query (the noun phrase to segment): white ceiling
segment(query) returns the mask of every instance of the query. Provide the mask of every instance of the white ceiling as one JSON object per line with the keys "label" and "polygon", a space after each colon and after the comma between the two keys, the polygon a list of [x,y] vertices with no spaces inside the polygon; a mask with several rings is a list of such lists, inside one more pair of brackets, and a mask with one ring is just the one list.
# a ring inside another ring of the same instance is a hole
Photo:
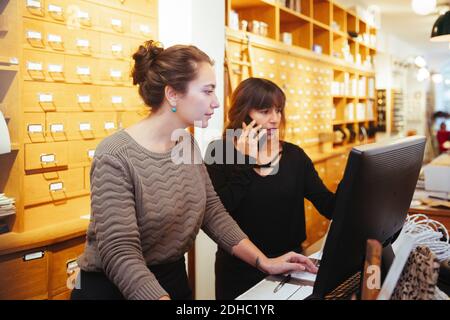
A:
{"label": "white ceiling", "polygon": [[[392,34],[415,48],[424,55],[431,68],[437,71],[443,67],[446,63],[450,62],[450,55],[449,42],[440,43],[430,42],[429,40],[433,24],[438,17],[438,13],[425,16],[417,15],[412,11],[411,4],[411,0],[335,0],[345,6],[351,6],[358,4],[364,7],[371,5],[376,5],[380,8],[381,18],[381,29],[386,34]],[[450,1],[438,0],[438,4],[444,2],[450,3]]]}

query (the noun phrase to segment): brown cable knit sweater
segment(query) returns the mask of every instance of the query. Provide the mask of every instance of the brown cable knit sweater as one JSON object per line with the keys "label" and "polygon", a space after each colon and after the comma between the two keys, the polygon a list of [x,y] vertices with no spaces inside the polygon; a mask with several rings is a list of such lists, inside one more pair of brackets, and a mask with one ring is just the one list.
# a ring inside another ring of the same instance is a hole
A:
{"label": "brown cable knit sweater", "polygon": [[176,261],[181,258],[192,246],[200,228],[217,243],[228,252],[246,236],[226,211],[212,185],[204,164],[175,164],[171,159],[171,151],[164,153],[155,153],[138,144],[128,133],[122,130],[102,141],[97,148],[91,170],[91,220],[87,233],[87,239],[84,253],[77,259],[81,270],[104,272],[119,289],[126,299],[157,299],[167,294],[146,265],[154,265]]}

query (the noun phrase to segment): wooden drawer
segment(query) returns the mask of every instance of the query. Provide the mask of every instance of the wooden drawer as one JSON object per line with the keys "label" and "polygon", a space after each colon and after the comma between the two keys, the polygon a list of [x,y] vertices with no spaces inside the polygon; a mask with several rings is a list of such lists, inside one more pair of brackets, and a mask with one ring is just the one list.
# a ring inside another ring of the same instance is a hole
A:
{"label": "wooden drawer", "polygon": [[99,135],[101,137],[105,137],[110,135],[117,131],[119,129],[117,113],[113,112],[103,112],[101,113],[97,112],[96,115],[98,116],[99,124],[100,124]]}
{"label": "wooden drawer", "polygon": [[53,50],[57,52],[63,52],[69,49],[71,45],[73,46],[72,51],[75,46],[70,43],[71,42],[73,31],[69,30],[66,25],[62,25],[51,23],[46,23],[45,26],[46,35],[45,40],[47,49]]}
{"label": "wooden drawer", "polygon": [[45,27],[43,23],[31,19],[23,18],[23,38],[22,43],[27,44],[34,48],[46,48],[45,39]]}
{"label": "wooden drawer", "polygon": [[85,85],[71,84],[66,87],[66,95],[67,109],[74,111],[97,111],[102,109],[101,106],[101,87],[90,85]]}
{"label": "wooden drawer", "polygon": [[9,299],[13,300],[34,299],[46,299],[48,296],[48,279],[47,275],[48,265],[48,253],[43,249],[36,249],[36,250],[19,253],[15,253],[10,255],[0,257],[0,300]]}
{"label": "wooden drawer", "polygon": [[89,3],[85,1],[79,0],[71,0],[69,5],[67,7],[67,15],[68,19],[67,23],[75,28],[80,27],[80,26],[89,28],[92,27],[98,27],[100,24],[100,17],[99,17],[102,13],[102,8],[100,8],[94,4]]}
{"label": "wooden drawer", "polygon": [[126,38],[119,36],[109,34],[102,33],[100,36],[100,49],[102,54],[105,55],[110,56],[114,58],[121,59],[125,58],[128,59],[130,58],[132,53],[130,50],[130,42]]}
{"label": "wooden drawer", "polygon": [[130,33],[130,14],[126,12],[111,8],[107,7],[101,7],[102,14],[100,16],[100,24],[101,28],[112,31],[119,33],[117,34]]}
{"label": "wooden drawer", "polygon": [[42,81],[46,80],[45,61],[45,57],[40,54],[41,53],[35,52],[28,52],[24,51],[24,55],[23,59],[24,61],[21,67],[24,79],[27,80]]}
{"label": "wooden drawer", "polygon": [[47,142],[51,142],[66,141],[68,140],[67,127],[67,121],[68,115],[65,113],[57,113],[51,112],[45,114],[46,120],[46,138]]}
{"label": "wooden drawer", "polygon": [[67,286],[68,272],[76,266],[76,259],[84,252],[85,237],[82,237],[55,245],[50,248],[51,252],[49,268],[49,294],[54,300],[56,295],[65,294],[65,296],[69,292]]}
{"label": "wooden drawer", "polygon": [[46,18],[48,21],[57,22],[67,22],[67,19],[71,17],[67,13],[67,6],[66,8],[67,1],[65,0],[46,0]]}
{"label": "wooden drawer", "polygon": [[24,139],[25,143],[41,143],[46,141],[45,137],[46,133],[46,122],[44,113],[24,113]]}
{"label": "wooden drawer", "polygon": [[51,202],[42,205],[25,208],[24,213],[24,232],[33,230],[54,224],[66,223],[71,220],[78,219],[82,216],[86,215],[90,213],[90,197],[87,191],[81,196],[65,201]]}
{"label": "wooden drawer", "polygon": [[156,20],[153,18],[144,17],[136,14],[131,14],[130,32],[134,35],[141,37],[146,40],[151,39],[156,39],[158,34],[156,27],[157,25]]}
{"label": "wooden drawer", "polygon": [[68,123],[68,136],[70,140],[75,140],[94,139],[100,137],[101,126],[100,121],[96,113],[73,113],[67,121]]}
{"label": "wooden drawer", "polygon": [[143,102],[139,96],[137,87],[108,87],[104,86],[100,88],[101,104],[101,108],[105,110],[123,111],[128,110],[134,110],[139,109],[143,106]]}
{"label": "wooden drawer", "polygon": [[29,144],[25,145],[25,170],[31,170],[47,168],[54,168],[58,167],[67,166],[68,162],[67,143],[65,142],[55,142],[53,143],[45,143]]}
{"label": "wooden drawer", "polygon": [[100,60],[92,58],[79,57],[73,56],[65,56],[66,70],[67,78],[70,82],[75,83],[92,83],[100,80]]}
{"label": "wooden drawer", "polygon": [[67,44],[68,49],[76,52],[85,56],[89,56],[93,54],[97,54],[100,53],[100,33],[90,30],[86,30],[69,30],[66,32],[72,32],[67,37],[69,40]]}
{"label": "wooden drawer", "polygon": [[33,174],[31,175],[25,175],[24,180],[24,201],[26,206],[38,204],[53,201],[58,201],[65,200],[74,195],[78,195],[80,191],[84,191],[84,172],[83,168],[75,168],[73,169],[65,170],[54,172]]}
{"label": "wooden drawer", "polygon": [[20,1],[21,11],[25,17],[45,17],[45,1],[43,0],[22,0]]}
{"label": "wooden drawer", "polygon": [[131,68],[130,62],[126,61],[112,60],[101,60],[99,66],[99,76],[101,81],[108,81],[113,82],[119,84],[125,84],[123,83],[131,84],[130,72]]}
{"label": "wooden drawer", "polygon": [[41,83],[26,81],[23,84],[23,96],[24,112],[41,112],[62,111],[69,110],[65,90],[65,84],[53,83]]}
{"label": "wooden drawer", "polygon": [[101,140],[91,140],[87,141],[69,141],[69,164],[72,165],[78,165],[76,166],[83,165],[90,166],[92,160],[95,153],[95,149]]}

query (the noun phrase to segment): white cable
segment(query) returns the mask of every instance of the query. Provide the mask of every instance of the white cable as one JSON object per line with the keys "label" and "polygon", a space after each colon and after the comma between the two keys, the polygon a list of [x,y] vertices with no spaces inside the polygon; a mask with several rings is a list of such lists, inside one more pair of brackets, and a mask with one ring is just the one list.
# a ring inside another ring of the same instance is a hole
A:
{"label": "white cable", "polygon": [[[408,215],[402,231],[403,232],[414,236],[416,242],[415,245],[424,245],[430,248],[436,255],[439,261],[443,261],[450,258],[450,239],[448,231],[442,223],[431,219],[423,214]],[[445,236],[445,241],[441,240]]]}

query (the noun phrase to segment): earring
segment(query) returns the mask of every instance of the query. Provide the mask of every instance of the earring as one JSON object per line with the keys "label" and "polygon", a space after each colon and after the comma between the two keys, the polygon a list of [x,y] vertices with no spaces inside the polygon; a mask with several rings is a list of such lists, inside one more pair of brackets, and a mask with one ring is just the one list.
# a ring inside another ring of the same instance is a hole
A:
{"label": "earring", "polygon": [[178,109],[174,106],[172,106],[171,110],[174,114],[177,110]]}

